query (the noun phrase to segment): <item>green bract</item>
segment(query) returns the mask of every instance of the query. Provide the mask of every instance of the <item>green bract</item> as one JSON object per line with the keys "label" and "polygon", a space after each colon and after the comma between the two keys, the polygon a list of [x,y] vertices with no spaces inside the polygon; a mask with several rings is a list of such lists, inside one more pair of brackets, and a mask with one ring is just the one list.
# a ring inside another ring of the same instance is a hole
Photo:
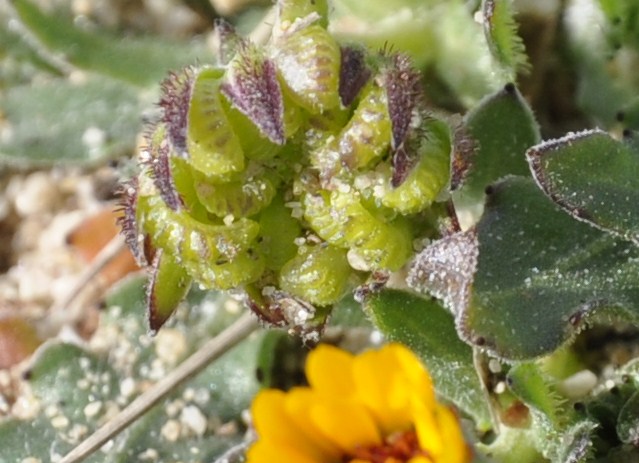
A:
{"label": "green bract", "polygon": [[425,106],[419,76],[406,56],[381,52],[371,53],[357,47],[341,46],[326,29],[325,6],[282,1],[278,5],[278,16],[270,42],[262,47],[238,37],[230,25],[219,22],[217,31],[221,46],[217,66],[191,67],[169,76],[163,84],[161,120],[151,129],[141,156],[141,173],[126,190],[124,230],[139,259],[154,269],[149,291],[150,322],[153,329],[160,328],[193,282],[207,289],[245,289],[250,306],[267,322],[309,332],[309,326],[320,327],[329,312],[312,306],[330,307],[371,272],[398,271],[412,255],[414,239],[425,236],[427,228],[419,214],[429,208],[448,183],[451,136],[448,125],[431,116]]}

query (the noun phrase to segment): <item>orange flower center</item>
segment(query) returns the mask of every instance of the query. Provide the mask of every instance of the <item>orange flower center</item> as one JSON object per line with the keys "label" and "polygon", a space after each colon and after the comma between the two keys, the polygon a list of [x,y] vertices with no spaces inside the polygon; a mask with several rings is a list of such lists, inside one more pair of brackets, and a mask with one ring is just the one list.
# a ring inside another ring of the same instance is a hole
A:
{"label": "orange flower center", "polygon": [[420,448],[416,433],[413,430],[400,433],[395,433],[387,437],[382,445],[356,448],[352,453],[343,458],[343,463],[348,463],[354,460],[360,460],[367,461],[371,463],[400,463],[407,462],[414,457],[421,456],[429,458],[429,454],[424,450]]}

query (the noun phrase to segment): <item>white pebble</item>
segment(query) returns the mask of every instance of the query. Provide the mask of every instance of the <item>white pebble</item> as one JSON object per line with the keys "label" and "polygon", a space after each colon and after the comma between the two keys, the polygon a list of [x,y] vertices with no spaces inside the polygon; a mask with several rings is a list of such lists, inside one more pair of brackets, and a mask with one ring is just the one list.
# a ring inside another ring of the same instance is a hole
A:
{"label": "white pebble", "polygon": [[590,392],[597,384],[598,378],[591,370],[582,370],[565,379],[560,384],[560,388],[562,392],[570,398],[579,398],[584,396]]}
{"label": "white pebble", "polygon": [[207,419],[197,406],[193,405],[188,406],[184,407],[180,415],[180,420],[181,424],[193,432],[196,436],[202,436],[206,432],[207,426]]}
{"label": "white pebble", "polygon": [[85,416],[88,418],[92,418],[98,415],[98,414],[101,410],[103,405],[101,401],[93,401],[95,402],[91,402],[85,406],[83,411]]}
{"label": "white pebble", "polygon": [[48,173],[42,172],[35,172],[27,177],[22,184],[18,193],[15,197],[15,207],[16,211],[22,218],[31,215],[40,214],[51,211],[59,199],[58,190],[54,181]]}
{"label": "white pebble", "polygon": [[180,423],[176,420],[171,419],[164,424],[161,429],[161,434],[163,438],[170,442],[174,442],[177,441],[180,435],[181,429]]}
{"label": "white pebble", "polygon": [[172,366],[178,363],[184,356],[187,350],[187,346],[186,339],[183,333],[175,329],[167,328],[163,328],[157,335],[155,339],[155,351],[159,359],[166,365]]}

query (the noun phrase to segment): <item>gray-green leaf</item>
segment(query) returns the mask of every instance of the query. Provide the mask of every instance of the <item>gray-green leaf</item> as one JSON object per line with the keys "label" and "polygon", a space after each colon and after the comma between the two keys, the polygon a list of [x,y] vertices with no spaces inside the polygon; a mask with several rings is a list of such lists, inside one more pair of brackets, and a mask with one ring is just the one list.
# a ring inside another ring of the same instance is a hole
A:
{"label": "gray-green leaf", "polygon": [[606,133],[598,130],[591,130],[574,134],[570,134],[562,138],[545,142],[529,149],[526,155],[536,182],[552,200],[577,219],[639,243],[639,153],[631,145],[614,139]]}
{"label": "gray-green leaf", "polygon": [[532,180],[513,177],[492,186],[484,215],[477,226],[479,257],[473,284],[473,291],[468,306],[460,309],[461,329],[464,337],[507,359],[524,359],[539,356],[553,351],[581,329],[585,320],[597,311],[603,311],[602,316],[624,315],[636,321],[639,297],[639,249],[630,242],[623,241],[574,219],[562,211],[538,190]]}

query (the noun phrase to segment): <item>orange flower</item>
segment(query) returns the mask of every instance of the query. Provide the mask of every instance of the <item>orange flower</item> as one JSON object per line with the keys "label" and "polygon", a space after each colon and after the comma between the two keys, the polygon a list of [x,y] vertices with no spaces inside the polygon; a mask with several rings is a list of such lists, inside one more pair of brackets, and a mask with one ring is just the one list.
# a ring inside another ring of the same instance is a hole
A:
{"label": "orange flower", "polygon": [[258,439],[247,452],[247,463],[463,463],[471,460],[470,450],[463,438],[458,419],[453,411],[436,400],[431,378],[415,355],[401,344],[389,344],[378,350],[355,355],[323,344],[309,354],[306,371],[310,386],[295,388],[287,393],[277,390],[264,390],[257,395],[252,406],[252,415]]}

